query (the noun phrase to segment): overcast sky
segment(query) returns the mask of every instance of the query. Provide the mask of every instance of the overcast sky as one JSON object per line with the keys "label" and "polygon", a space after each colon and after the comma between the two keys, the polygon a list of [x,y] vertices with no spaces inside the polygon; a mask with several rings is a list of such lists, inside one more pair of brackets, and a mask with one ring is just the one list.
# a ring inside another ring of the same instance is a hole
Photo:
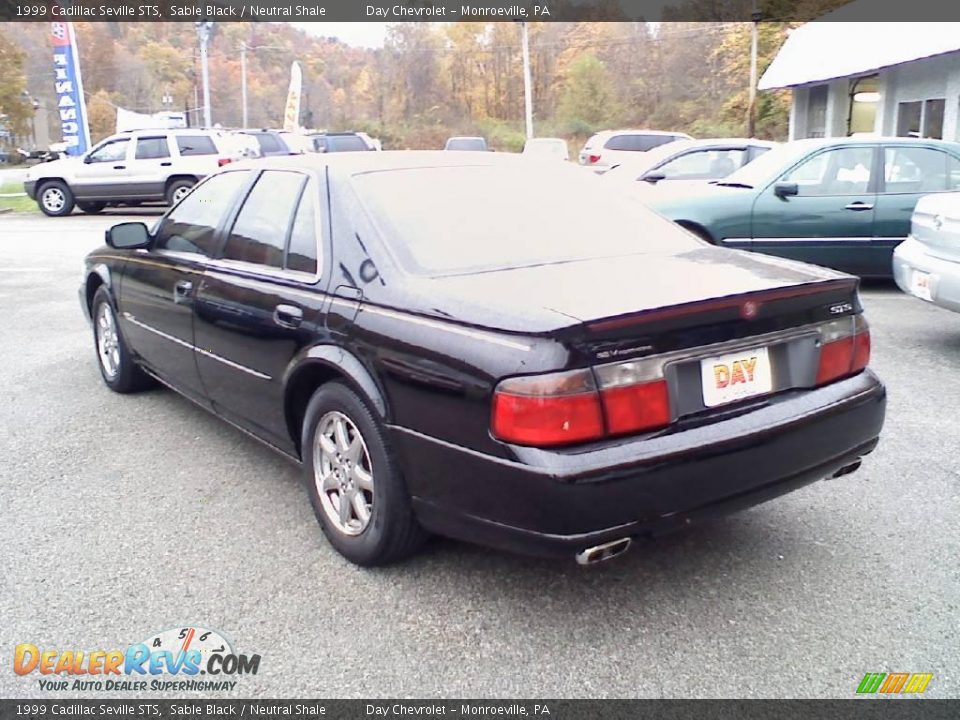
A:
{"label": "overcast sky", "polygon": [[336,37],[348,44],[353,46],[374,48],[381,47],[384,41],[387,23],[381,22],[300,22],[292,24],[305,30],[312,35],[327,37]]}

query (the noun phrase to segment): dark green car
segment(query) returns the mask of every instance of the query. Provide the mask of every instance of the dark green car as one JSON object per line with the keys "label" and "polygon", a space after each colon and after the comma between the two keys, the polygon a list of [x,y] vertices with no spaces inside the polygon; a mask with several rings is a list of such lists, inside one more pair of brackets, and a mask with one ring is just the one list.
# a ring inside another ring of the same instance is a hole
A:
{"label": "dark green car", "polygon": [[864,277],[892,277],[892,250],[908,236],[912,211],[921,195],[960,189],[960,144],[935,140],[866,137],[856,138],[801,140],[781,145],[719,182],[651,198],[649,203],[654,209],[712,243],[824,265]]}

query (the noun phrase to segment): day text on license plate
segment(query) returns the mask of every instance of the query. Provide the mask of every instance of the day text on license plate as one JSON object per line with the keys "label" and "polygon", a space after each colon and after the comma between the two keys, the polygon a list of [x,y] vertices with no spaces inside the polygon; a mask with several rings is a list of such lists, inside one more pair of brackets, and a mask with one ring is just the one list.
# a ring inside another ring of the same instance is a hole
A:
{"label": "day text on license plate", "polygon": [[727,354],[701,360],[701,374],[704,404],[708,407],[713,407],[772,391],[772,374],[768,348],[762,347]]}

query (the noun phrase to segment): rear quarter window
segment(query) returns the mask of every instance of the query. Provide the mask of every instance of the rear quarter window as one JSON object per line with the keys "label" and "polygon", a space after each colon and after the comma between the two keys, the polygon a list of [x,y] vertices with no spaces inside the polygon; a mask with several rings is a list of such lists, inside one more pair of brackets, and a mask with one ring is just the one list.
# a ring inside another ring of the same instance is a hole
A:
{"label": "rear quarter window", "polygon": [[177,144],[181,156],[215,155],[218,151],[213,141],[209,136],[201,135],[182,135],[177,137]]}

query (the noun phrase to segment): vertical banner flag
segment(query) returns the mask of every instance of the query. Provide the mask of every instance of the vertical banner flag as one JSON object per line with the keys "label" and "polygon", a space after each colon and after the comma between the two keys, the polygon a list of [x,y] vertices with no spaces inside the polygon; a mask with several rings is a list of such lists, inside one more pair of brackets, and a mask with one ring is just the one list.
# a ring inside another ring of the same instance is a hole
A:
{"label": "vertical banner flag", "polygon": [[294,132],[299,129],[299,122],[302,86],[302,74],[300,66],[297,62],[293,62],[291,66],[291,77],[285,111],[284,120],[284,130],[290,132]]}
{"label": "vertical banner flag", "polygon": [[75,156],[84,154],[90,146],[89,130],[75,35],[72,22],[51,22],[51,34],[54,51],[55,88],[63,142],[66,144],[66,154]]}

